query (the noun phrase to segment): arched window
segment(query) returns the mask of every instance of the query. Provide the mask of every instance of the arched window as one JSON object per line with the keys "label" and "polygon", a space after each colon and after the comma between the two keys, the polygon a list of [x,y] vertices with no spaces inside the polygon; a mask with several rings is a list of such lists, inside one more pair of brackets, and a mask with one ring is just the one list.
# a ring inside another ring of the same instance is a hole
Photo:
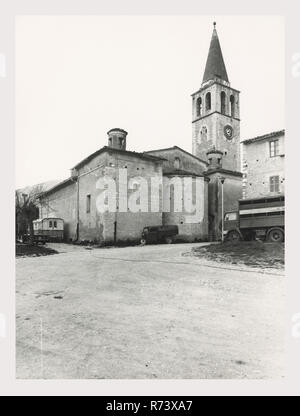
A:
{"label": "arched window", "polygon": [[176,169],[180,169],[180,159],[179,157],[175,157],[174,162],[174,168]]}
{"label": "arched window", "polygon": [[221,113],[224,114],[225,114],[226,110],[226,94],[223,90],[220,95],[221,101]]}
{"label": "arched window", "polygon": [[198,97],[196,101],[196,111],[197,117],[201,116],[202,114],[202,101],[201,97]]}
{"label": "arched window", "polygon": [[212,110],[211,109],[211,94],[212,93],[208,92],[205,97],[205,107],[206,111]]}
{"label": "arched window", "polygon": [[235,116],[235,99],[233,95],[231,95],[230,98],[230,116],[233,117]]}

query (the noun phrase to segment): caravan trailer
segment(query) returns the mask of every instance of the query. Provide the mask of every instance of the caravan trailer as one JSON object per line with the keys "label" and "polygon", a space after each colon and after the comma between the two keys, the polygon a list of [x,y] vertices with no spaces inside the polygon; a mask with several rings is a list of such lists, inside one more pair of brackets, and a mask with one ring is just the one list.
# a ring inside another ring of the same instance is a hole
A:
{"label": "caravan trailer", "polygon": [[33,222],[34,240],[43,242],[50,241],[62,241],[64,238],[64,220],[60,218],[50,217],[51,218],[46,218],[34,220]]}

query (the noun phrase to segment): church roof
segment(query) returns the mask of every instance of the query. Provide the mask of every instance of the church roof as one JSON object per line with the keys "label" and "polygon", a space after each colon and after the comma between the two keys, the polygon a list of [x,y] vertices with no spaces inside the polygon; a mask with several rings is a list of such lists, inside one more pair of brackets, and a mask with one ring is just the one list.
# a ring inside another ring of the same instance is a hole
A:
{"label": "church roof", "polygon": [[199,158],[191,153],[175,145],[175,146],[167,148],[155,149],[156,150],[145,151],[144,154],[149,154],[163,152],[172,151],[177,149],[178,150],[203,163],[208,166],[208,162],[204,160]]}
{"label": "church roof", "polygon": [[40,197],[42,198],[65,187],[75,183],[72,177],[70,177],[60,182],[48,189],[41,193]]}
{"label": "church roof", "polygon": [[217,32],[215,26],[214,22],[214,27],[210,44],[209,51],[206,63],[203,79],[203,83],[210,80],[214,80],[217,78],[221,79],[227,82],[229,82],[225,65],[220,44]]}
{"label": "church roof", "polygon": [[[133,156],[138,158],[155,162],[161,162],[167,159],[160,157],[137,152],[118,149],[106,146],[104,146],[84,159],[80,162],[75,165],[72,169],[77,170],[83,166],[88,163],[100,154],[105,152],[112,153],[119,153]],[[54,192],[55,192],[64,187],[73,184],[77,180],[71,177],[70,177],[56,184],[47,190],[41,193],[41,197],[43,197]]]}
{"label": "church roof", "polygon": [[164,158],[150,155],[148,155],[144,153],[137,152],[124,150],[106,146],[104,146],[85,158],[74,166],[73,169],[78,169],[80,168],[89,162],[100,154],[104,152],[113,153],[119,153],[133,156],[138,158],[155,161],[160,161],[164,160]]}
{"label": "church roof", "polygon": [[228,174],[234,176],[242,177],[243,176],[242,172],[236,171],[231,170],[222,168],[215,168],[213,169],[209,169],[204,172],[205,177],[206,176],[210,176],[212,174],[217,173],[221,173]]}
{"label": "church roof", "polygon": [[168,167],[163,169],[163,175],[168,176],[168,175],[181,176],[193,176],[204,177],[205,175],[198,173],[197,173],[194,171],[190,171],[182,169],[170,168],[169,169]]}

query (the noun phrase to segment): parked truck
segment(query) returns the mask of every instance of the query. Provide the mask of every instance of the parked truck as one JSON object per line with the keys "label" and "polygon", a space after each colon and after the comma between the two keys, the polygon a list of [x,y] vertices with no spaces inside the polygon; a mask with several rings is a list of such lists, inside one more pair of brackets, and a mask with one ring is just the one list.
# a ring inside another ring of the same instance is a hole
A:
{"label": "parked truck", "polygon": [[225,240],[233,241],[246,240],[253,240],[258,239],[271,242],[280,242],[284,241],[284,214],[285,210],[284,201],[284,194],[272,197],[264,197],[252,199],[245,199],[239,200],[239,206],[238,211],[234,211],[226,212],[224,216],[224,236]]}

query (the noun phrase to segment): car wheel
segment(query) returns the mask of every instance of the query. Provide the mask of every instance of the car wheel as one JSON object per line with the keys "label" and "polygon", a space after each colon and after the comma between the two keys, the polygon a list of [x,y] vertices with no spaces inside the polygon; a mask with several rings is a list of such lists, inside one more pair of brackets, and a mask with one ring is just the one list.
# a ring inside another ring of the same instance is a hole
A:
{"label": "car wheel", "polygon": [[142,246],[146,245],[146,239],[142,239],[141,238],[140,243]]}
{"label": "car wheel", "polygon": [[173,243],[173,239],[171,237],[167,237],[166,236],[165,241],[167,244],[172,244]]}
{"label": "car wheel", "polygon": [[271,229],[268,234],[267,239],[270,242],[283,242],[284,238],[284,235],[283,230],[279,229],[281,228],[277,228],[275,229]]}
{"label": "car wheel", "polygon": [[239,235],[238,231],[232,230],[234,231],[230,231],[227,235],[227,240],[232,242],[236,242],[241,240],[240,233]]}

